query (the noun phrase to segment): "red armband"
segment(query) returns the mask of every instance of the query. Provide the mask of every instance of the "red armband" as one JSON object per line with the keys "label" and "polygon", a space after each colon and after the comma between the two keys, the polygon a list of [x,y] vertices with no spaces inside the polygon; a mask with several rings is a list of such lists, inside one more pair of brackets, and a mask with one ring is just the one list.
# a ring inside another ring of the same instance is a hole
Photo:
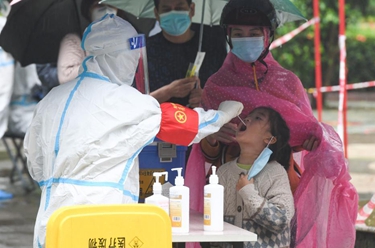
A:
{"label": "red armband", "polygon": [[162,116],[160,130],[156,137],[163,141],[175,144],[182,145],[186,146],[190,144],[193,139],[194,139],[198,132],[199,117],[197,112],[191,109],[178,104],[168,102],[161,104]]}

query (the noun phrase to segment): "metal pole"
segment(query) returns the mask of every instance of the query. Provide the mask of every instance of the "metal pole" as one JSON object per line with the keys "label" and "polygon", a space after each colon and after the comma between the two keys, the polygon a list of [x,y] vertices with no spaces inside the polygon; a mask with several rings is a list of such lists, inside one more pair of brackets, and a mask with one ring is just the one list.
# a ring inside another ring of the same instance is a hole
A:
{"label": "metal pole", "polygon": [[344,146],[344,150],[345,158],[348,158],[347,143],[347,93],[346,86],[347,82],[346,75],[346,45],[345,22],[345,0],[338,0],[339,10],[339,36],[340,58],[340,67],[339,80],[340,84],[339,99],[338,127],[338,132],[342,140]]}
{"label": "metal pole", "polygon": [[319,0],[314,0],[313,5],[314,18],[318,21],[315,22],[314,29],[314,34],[315,32],[314,38],[315,60],[315,73],[316,95],[317,108],[318,116],[318,120],[322,122],[322,95],[321,88],[322,84],[321,65],[321,56],[320,49],[321,45],[320,40],[320,19],[319,4]]}
{"label": "metal pole", "polygon": [[204,18],[205,8],[205,4],[206,0],[203,0],[202,3],[202,9],[201,22],[200,26],[199,43],[198,52],[201,52],[202,46],[203,33],[204,23]]}

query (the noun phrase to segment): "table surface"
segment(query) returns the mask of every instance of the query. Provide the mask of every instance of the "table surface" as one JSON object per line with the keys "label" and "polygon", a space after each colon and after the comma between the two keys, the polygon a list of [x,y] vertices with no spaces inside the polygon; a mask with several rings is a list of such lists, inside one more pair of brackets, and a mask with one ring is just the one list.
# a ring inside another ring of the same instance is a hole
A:
{"label": "table surface", "polygon": [[208,231],[204,231],[203,226],[203,214],[196,211],[190,210],[190,228],[189,233],[172,233],[172,242],[227,242],[256,241],[258,236],[254,233],[225,222],[224,223],[224,230],[219,232]]}

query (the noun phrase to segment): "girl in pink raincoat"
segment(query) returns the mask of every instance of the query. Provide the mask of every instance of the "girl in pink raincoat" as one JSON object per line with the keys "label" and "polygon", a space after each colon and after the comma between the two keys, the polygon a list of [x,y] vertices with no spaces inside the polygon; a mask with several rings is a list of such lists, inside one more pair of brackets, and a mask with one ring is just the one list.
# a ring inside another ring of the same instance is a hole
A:
{"label": "girl in pink raincoat", "polygon": [[[355,222],[358,205],[358,195],[350,180],[347,161],[344,156],[342,143],[339,137],[332,127],[317,121],[313,114],[307,95],[300,81],[296,75],[280,66],[274,59],[269,51],[269,46],[272,41],[274,32],[278,24],[274,8],[268,0],[231,0],[224,8],[221,19],[221,23],[225,30],[231,50],[220,70],[207,80],[202,97],[202,104],[205,109],[211,108],[216,109],[222,100],[234,100],[242,102],[244,106],[242,117],[255,108],[262,106],[268,106],[279,112],[288,125],[291,134],[289,144],[296,151],[303,147],[310,151],[302,158],[303,172],[294,193],[296,212],[291,226],[293,239],[291,246],[300,247],[336,248],[354,247],[355,239]],[[235,151],[236,142],[233,135],[240,120],[234,119],[217,133],[207,138],[199,144],[194,145],[188,161],[185,183],[190,188],[191,196],[191,208],[199,211],[203,211],[203,189],[206,173],[205,165],[206,157],[212,150],[224,148],[233,152],[232,157],[238,156]]]}

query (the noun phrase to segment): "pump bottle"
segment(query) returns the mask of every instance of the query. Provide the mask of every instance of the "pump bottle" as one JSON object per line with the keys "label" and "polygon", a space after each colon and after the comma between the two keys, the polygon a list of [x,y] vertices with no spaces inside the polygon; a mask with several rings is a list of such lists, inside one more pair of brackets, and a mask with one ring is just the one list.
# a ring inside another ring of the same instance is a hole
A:
{"label": "pump bottle", "polygon": [[165,175],[165,179],[168,180],[168,172],[154,172],[153,175],[155,178],[155,182],[153,185],[153,195],[146,198],[145,199],[145,203],[147,204],[151,204],[156,205],[160,207],[165,210],[168,215],[169,215],[169,198],[162,195],[162,186],[160,182],[159,181],[159,177],[163,175]]}
{"label": "pump bottle", "polygon": [[216,174],[216,166],[212,166],[212,174],[209,178],[209,184],[204,186],[204,216],[203,220],[204,224],[204,231],[223,231],[224,227],[223,218],[224,220],[224,187],[218,183],[218,177]]}
{"label": "pump bottle", "polygon": [[184,186],[184,179],[181,175],[182,171],[182,168],[173,168],[172,171],[177,171],[178,174],[175,179],[175,185],[169,189],[170,197],[170,215],[172,226],[172,232],[179,233],[189,233],[189,202],[190,192],[188,187]]}

